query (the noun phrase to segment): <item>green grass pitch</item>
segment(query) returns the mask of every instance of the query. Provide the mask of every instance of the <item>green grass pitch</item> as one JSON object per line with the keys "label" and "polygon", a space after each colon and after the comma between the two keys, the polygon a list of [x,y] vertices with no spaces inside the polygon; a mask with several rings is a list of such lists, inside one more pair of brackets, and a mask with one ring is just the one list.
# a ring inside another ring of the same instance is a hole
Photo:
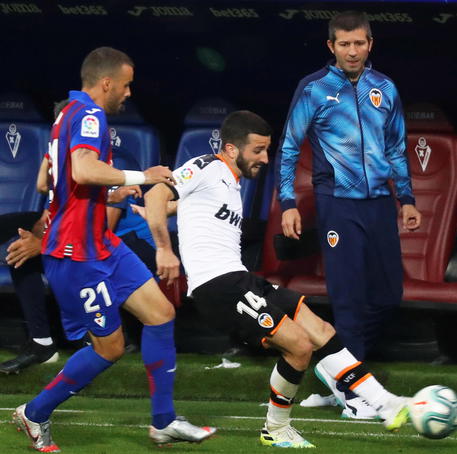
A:
{"label": "green grass pitch", "polygon": [[[279,449],[262,447],[258,439],[266,410],[262,404],[268,399],[268,378],[275,358],[258,358],[238,357],[231,359],[242,363],[240,369],[204,369],[220,363],[220,356],[180,355],[175,391],[177,412],[186,416],[195,424],[217,426],[217,435],[202,444],[178,444],[168,447],[157,448],[147,438],[147,428],[150,421],[146,379],[139,355],[128,355],[80,394],[66,402],[54,413],[52,429],[54,439],[65,454],[138,454],[156,452],[185,453],[240,453],[275,452]],[[401,454],[429,453],[431,449],[440,454],[457,453],[457,433],[443,440],[427,440],[417,435],[410,423],[397,434],[386,433],[381,423],[345,421],[339,418],[340,409],[334,407],[304,408],[297,405],[293,412],[293,424],[309,440],[317,446],[316,453]],[[16,376],[0,376],[0,453],[30,453],[29,440],[10,423],[12,409],[31,398],[63,366],[63,360],[56,364],[35,366]],[[457,389],[457,366],[434,367],[424,364],[373,364],[373,369],[388,388],[397,393],[410,394],[427,384],[442,383]],[[325,388],[315,379],[310,370],[297,398],[298,402],[312,392],[326,394]],[[12,357],[5,352],[0,352],[0,360]]]}

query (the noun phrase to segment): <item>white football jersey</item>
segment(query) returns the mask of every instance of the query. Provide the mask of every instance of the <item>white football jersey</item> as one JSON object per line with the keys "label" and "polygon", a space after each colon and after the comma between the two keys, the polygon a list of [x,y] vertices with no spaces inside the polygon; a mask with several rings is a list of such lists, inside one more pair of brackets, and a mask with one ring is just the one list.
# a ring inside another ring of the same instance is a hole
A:
{"label": "white football jersey", "polygon": [[229,272],[247,270],[241,261],[240,242],[241,238],[242,206],[239,178],[234,174],[226,163],[216,155],[210,154],[191,159],[172,173],[177,182],[175,188],[179,196],[178,202],[177,217],[179,244],[181,259],[187,275],[189,295],[197,287],[218,276]]}

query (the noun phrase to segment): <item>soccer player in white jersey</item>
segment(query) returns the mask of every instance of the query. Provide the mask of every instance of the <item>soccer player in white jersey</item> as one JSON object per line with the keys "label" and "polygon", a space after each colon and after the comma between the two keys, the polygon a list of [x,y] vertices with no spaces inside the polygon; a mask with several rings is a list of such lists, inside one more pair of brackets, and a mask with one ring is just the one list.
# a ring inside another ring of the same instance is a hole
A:
{"label": "soccer player in white jersey", "polygon": [[270,380],[270,399],[265,424],[259,439],[263,445],[290,448],[315,447],[290,425],[290,414],[293,401],[313,351],[320,349],[324,373],[336,380],[342,388],[352,390],[376,409],[388,430],[397,430],[407,421],[407,399],[389,393],[375,378],[342,344],[332,326],[314,314],[304,303],[304,296],[291,290],[272,285],[261,277],[249,272],[241,262],[240,245],[242,213],[242,203],[240,195],[240,177],[255,178],[262,167],[268,164],[268,150],[271,140],[271,128],[260,116],[248,111],[236,111],[225,118],[221,130],[222,145],[220,153],[191,159],[173,172],[177,186],[158,183],[146,195],[146,216],[157,246],[157,275],[171,283],[179,274],[179,260],[173,253],[167,228],[167,202],[177,199],[178,231],[181,257],[188,279],[189,294],[194,298],[199,311],[208,324],[221,330],[237,333],[238,337],[248,343],[278,350],[281,356],[272,372]]}

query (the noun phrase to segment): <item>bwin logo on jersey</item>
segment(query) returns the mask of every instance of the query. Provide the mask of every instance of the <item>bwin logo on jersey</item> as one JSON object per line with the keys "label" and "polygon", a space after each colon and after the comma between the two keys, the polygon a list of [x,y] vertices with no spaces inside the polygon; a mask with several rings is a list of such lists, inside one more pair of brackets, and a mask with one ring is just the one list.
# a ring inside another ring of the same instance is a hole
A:
{"label": "bwin logo on jersey", "polygon": [[17,130],[17,128],[15,124],[10,124],[8,132],[6,134],[6,139],[13,157],[14,158],[16,157],[21,139],[21,135]]}
{"label": "bwin logo on jersey", "polygon": [[369,97],[374,107],[378,108],[381,104],[382,100],[382,94],[381,90],[374,88],[372,88],[369,93]]}
{"label": "bwin logo on jersey", "polygon": [[209,143],[211,147],[213,153],[215,154],[219,153],[221,145],[220,131],[218,129],[214,129],[211,134],[213,135],[209,138]]}
{"label": "bwin logo on jersey", "polygon": [[417,155],[423,172],[426,170],[430,157],[432,151],[431,147],[427,144],[426,140],[423,136],[418,139],[418,143],[415,148],[415,151]]}
{"label": "bwin logo on jersey", "polygon": [[332,248],[336,247],[339,241],[339,236],[337,232],[332,230],[327,233],[327,239],[328,243]]}
{"label": "bwin logo on jersey", "polygon": [[117,132],[115,128],[110,128],[110,137],[111,145],[116,147],[120,147],[121,145],[121,139],[117,134]]}
{"label": "bwin logo on jersey", "polygon": [[227,204],[223,204],[221,208],[219,210],[214,216],[219,219],[224,220],[228,220],[230,224],[240,227],[241,227],[242,217],[238,214],[228,209]]}

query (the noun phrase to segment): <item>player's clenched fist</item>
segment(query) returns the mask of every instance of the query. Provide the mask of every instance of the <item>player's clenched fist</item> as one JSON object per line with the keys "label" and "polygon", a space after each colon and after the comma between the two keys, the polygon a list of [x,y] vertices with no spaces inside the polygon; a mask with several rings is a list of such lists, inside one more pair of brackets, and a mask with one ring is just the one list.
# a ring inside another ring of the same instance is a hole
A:
{"label": "player's clenched fist", "polygon": [[167,167],[159,165],[160,166],[150,167],[144,171],[145,177],[145,184],[154,184],[162,182],[176,184],[176,182],[172,174],[171,170]]}

